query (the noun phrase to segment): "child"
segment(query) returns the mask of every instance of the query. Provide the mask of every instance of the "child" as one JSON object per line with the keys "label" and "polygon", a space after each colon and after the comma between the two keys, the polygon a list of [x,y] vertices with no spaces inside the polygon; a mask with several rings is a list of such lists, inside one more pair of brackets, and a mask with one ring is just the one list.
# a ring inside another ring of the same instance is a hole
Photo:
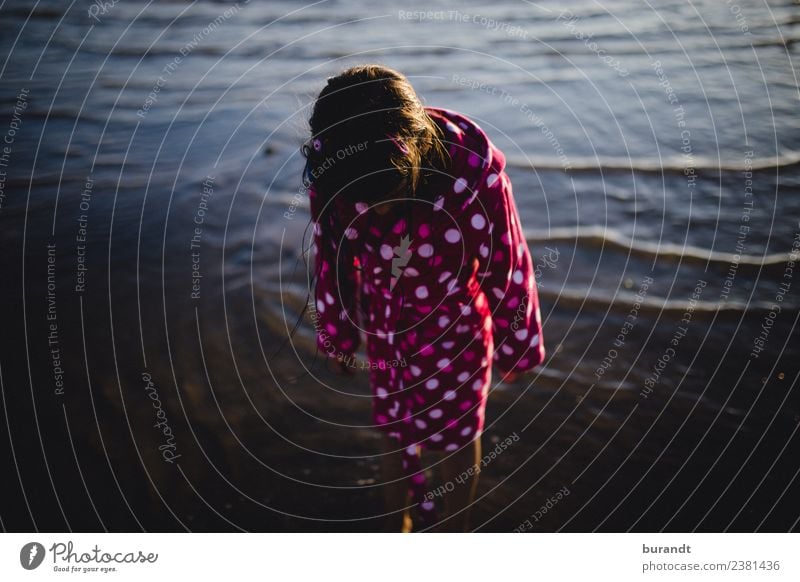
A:
{"label": "child", "polygon": [[[445,453],[442,464],[445,517],[436,529],[465,529],[477,482],[482,431],[492,363],[507,381],[543,362],[544,354],[540,314],[532,261],[521,227],[503,156],[477,124],[454,111],[423,106],[406,78],[398,72],[376,64],[351,68],[330,79],[315,103],[310,121],[311,141],[302,148],[307,160],[304,179],[308,187],[314,231],[316,289],[315,296],[318,347],[346,374],[365,334],[375,423],[384,433],[388,452],[383,458],[387,512],[405,506],[409,490],[424,528],[436,523],[433,487],[427,487],[419,456],[421,447]],[[399,515],[407,532],[410,521],[407,512]]]}

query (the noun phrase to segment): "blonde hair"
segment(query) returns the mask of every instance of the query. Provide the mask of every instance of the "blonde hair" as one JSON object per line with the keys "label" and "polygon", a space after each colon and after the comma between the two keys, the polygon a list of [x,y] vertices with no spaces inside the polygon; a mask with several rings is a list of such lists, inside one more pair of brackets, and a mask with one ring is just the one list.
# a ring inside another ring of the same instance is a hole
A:
{"label": "blonde hair", "polygon": [[325,196],[342,196],[348,199],[364,201],[378,201],[405,183],[410,196],[416,196],[436,170],[444,170],[449,162],[449,156],[442,142],[443,133],[425,110],[408,79],[398,71],[379,65],[372,64],[352,67],[329,79],[317,98],[309,122],[312,138],[301,149],[307,160],[303,181]]}

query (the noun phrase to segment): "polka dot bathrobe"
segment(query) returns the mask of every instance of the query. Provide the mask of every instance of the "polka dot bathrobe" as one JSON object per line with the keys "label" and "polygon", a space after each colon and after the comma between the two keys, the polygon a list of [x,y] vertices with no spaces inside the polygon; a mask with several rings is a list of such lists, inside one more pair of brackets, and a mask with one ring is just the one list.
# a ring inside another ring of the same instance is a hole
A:
{"label": "polka dot bathrobe", "polygon": [[364,203],[349,204],[340,199],[323,200],[311,187],[310,196],[316,259],[315,324],[319,349],[332,357],[351,358],[365,337],[372,389],[374,422],[405,451],[403,457],[411,494],[424,526],[436,522],[435,503],[430,500],[416,447],[454,452],[479,436],[483,429],[486,400],[491,380],[491,364],[501,371],[526,372],[542,362],[544,355],[540,313],[532,259],[521,228],[503,153],[495,147],[477,124],[464,116],[445,109],[425,108],[442,130],[453,163],[449,175],[436,177],[429,195],[400,200],[384,215]]}

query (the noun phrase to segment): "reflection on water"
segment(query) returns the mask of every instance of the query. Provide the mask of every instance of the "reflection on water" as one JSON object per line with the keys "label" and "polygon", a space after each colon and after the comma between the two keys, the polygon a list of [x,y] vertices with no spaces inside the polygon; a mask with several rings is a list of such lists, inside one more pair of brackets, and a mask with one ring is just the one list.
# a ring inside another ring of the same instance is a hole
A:
{"label": "reflection on water", "polygon": [[[549,357],[531,381],[496,386],[487,408],[487,451],[515,432],[521,438],[483,470],[474,523],[483,530],[512,531],[565,486],[571,493],[533,524],[533,530],[790,529],[797,518],[798,367],[796,269],[786,262],[798,247],[800,174],[795,69],[799,21],[787,2],[732,14],[726,4],[667,2],[656,11],[638,3],[580,4],[567,21],[554,4],[466,6],[460,12],[515,24],[524,34],[445,16],[427,20],[400,15],[394,4],[325,3],[303,8],[290,3],[251,4],[236,10],[223,3],[166,4],[125,1],[94,17],[58,3],[3,5],[2,132],[11,142],[2,162],[3,386],[12,492],[1,511],[7,529],[361,530],[374,528],[379,513],[378,434],[370,427],[367,376],[334,377],[315,353],[308,318],[286,342],[307,301],[304,247],[309,238],[307,201],[298,193],[308,106],[326,76],[349,64],[374,59],[405,71],[428,103],[473,115],[507,154],[517,200],[537,264]],[[582,31],[625,67],[626,75],[600,60],[576,34]]]}

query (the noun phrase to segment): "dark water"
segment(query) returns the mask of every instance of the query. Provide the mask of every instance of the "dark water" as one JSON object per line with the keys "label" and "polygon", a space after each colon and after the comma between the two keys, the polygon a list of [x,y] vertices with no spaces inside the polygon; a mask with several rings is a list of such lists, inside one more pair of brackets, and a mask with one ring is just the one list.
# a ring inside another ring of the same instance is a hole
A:
{"label": "dark water", "polygon": [[[797,2],[580,2],[566,15],[556,3],[424,4],[333,2],[151,3],[120,0],[117,4],[5,2],[0,9],[2,149],[2,354],[4,496],[0,516],[6,530],[370,530],[380,512],[377,433],[369,424],[369,390],[364,373],[352,380],[332,376],[314,352],[309,320],[286,342],[306,298],[307,203],[298,193],[308,109],[326,77],[351,64],[376,60],[404,71],[428,104],[459,110],[477,120],[509,157],[509,171],[539,276],[548,359],[532,378],[495,388],[488,405],[485,449],[515,433],[520,439],[485,467],[472,522],[481,531],[511,531],[530,519],[534,531],[784,531],[798,528],[800,455],[798,379],[798,266],[790,263],[800,244],[800,122],[797,67],[800,21]],[[414,10],[440,10],[423,20]],[[565,486],[570,495],[548,503]]]}

